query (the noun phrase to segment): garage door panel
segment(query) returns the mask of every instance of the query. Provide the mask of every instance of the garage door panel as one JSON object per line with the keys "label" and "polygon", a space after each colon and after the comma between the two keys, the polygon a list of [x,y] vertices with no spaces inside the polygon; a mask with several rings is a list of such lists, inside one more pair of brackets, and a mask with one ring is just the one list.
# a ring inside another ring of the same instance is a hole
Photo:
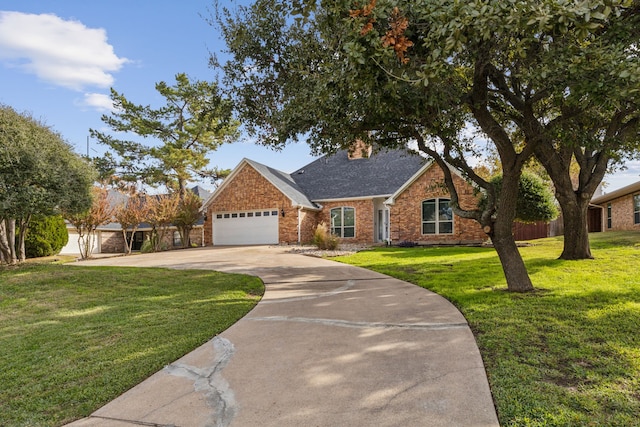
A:
{"label": "garage door panel", "polygon": [[267,211],[259,211],[260,216],[257,216],[258,212],[236,212],[218,213],[214,214],[213,227],[213,239],[214,245],[239,245],[262,244],[278,244],[278,221],[277,210],[269,210],[267,217],[263,214]]}

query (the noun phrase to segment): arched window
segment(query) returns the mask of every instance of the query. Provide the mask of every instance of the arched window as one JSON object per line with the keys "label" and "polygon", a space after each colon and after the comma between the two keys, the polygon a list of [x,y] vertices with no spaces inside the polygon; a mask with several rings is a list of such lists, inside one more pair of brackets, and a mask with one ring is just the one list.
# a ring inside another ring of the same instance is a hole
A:
{"label": "arched window", "polygon": [[453,213],[450,204],[450,199],[430,199],[422,202],[422,234],[453,234]]}
{"label": "arched window", "polygon": [[355,237],[355,208],[347,207],[332,208],[330,212],[331,222],[331,233],[342,238],[351,238]]}

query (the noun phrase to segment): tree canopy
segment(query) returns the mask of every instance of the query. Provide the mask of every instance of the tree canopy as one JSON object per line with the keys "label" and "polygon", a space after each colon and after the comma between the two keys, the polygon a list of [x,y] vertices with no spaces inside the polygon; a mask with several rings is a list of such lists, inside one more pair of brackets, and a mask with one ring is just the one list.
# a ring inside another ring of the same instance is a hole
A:
{"label": "tree canopy", "polygon": [[[32,215],[51,215],[62,212],[81,212],[91,205],[91,189],[96,173],[89,163],[73,152],[72,147],[64,141],[60,135],[45,125],[24,113],[19,113],[7,106],[0,106],[0,220],[3,224],[0,228],[0,247],[5,261],[12,262],[25,259],[24,246],[24,238]],[[17,252],[15,247],[13,235],[16,229],[19,231]]]}
{"label": "tree canopy", "polygon": [[[492,0],[463,2],[446,0],[412,1],[301,1],[260,0],[234,13],[222,10],[218,16],[232,58],[223,68],[241,117],[263,143],[277,146],[306,137],[317,152],[329,152],[349,145],[358,138],[385,146],[402,146],[412,141],[443,168],[456,215],[477,219],[494,242],[511,290],[533,289],[510,232],[515,213],[519,179],[524,164],[535,154],[548,170],[559,192],[568,192],[558,176],[569,175],[570,160],[549,160],[566,151],[581,164],[585,184],[579,197],[587,199],[611,161],[637,153],[637,101],[640,77],[637,49],[638,29],[638,3],[630,0],[604,2],[586,1],[579,2]],[[499,190],[475,173],[468,160],[478,154],[477,136],[491,143],[499,155],[503,180]],[[457,195],[447,165],[453,166],[488,195],[486,208],[466,212],[457,205]],[[549,165],[558,165],[555,173]],[[563,212],[571,207],[563,203]]]}
{"label": "tree canopy", "polygon": [[[121,183],[141,183],[152,186],[164,185],[183,194],[189,181],[196,179],[210,178],[214,180],[226,175],[227,171],[207,168],[209,163],[208,155],[222,144],[234,140],[237,136],[238,123],[233,119],[231,103],[221,95],[217,83],[190,80],[185,73],[175,75],[176,82],[173,86],[161,81],[155,85],[156,90],[164,99],[165,105],[158,108],[133,103],[122,94],[111,88],[111,97],[115,110],[109,115],[102,115],[102,121],[110,127],[112,134],[91,129],[91,136],[112,149],[103,158],[95,159],[104,179],[112,179]],[[147,145],[141,141],[149,137],[155,141]],[[128,139],[118,139],[119,134],[129,135]]]}

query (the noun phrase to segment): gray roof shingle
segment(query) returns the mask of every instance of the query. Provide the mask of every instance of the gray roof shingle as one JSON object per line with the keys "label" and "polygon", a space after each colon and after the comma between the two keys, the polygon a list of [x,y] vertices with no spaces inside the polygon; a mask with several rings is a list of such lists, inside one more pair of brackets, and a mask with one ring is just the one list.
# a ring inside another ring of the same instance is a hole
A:
{"label": "gray roof shingle", "polygon": [[295,204],[295,205],[314,209],[318,208],[318,206],[312,202],[292,178],[289,174],[285,173],[249,159],[245,159],[248,164],[249,164],[275,186]]}
{"label": "gray roof shingle", "polygon": [[401,149],[375,152],[368,158],[354,159],[348,159],[348,151],[343,150],[331,155],[322,157],[292,173],[291,176],[301,191],[312,201],[379,196],[390,196],[396,191],[426,164],[428,160],[412,151]]}

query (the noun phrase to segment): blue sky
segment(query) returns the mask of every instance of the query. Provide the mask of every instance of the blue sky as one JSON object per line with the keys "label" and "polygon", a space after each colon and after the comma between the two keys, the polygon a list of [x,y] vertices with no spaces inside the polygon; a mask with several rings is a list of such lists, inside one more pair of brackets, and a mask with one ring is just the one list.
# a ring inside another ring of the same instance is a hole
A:
{"label": "blue sky", "polygon": [[[31,114],[57,130],[80,154],[86,154],[89,128],[104,129],[100,116],[108,112],[110,86],[135,103],[162,106],[162,100],[153,87],[157,81],[173,83],[175,74],[185,71],[192,79],[214,80],[214,72],[208,66],[209,52],[219,52],[225,48],[215,29],[205,21],[213,4],[212,0],[192,0],[181,2],[173,0],[3,0],[0,4],[0,102]],[[211,155],[211,166],[234,168],[244,156],[287,172],[291,172],[314,160],[306,143],[292,145],[279,152],[256,145],[248,140],[223,146]],[[97,156],[106,149],[93,140],[89,140],[91,156]]]}
{"label": "blue sky", "polygon": [[[213,6],[213,0],[192,0],[181,2],[172,0],[3,0],[0,6],[0,102],[21,111],[29,112],[55,129],[82,154],[86,154],[89,128],[104,129],[100,116],[109,110],[108,94],[111,86],[135,103],[161,106],[162,100],[154,89],[154,84],[160,81],[173,82],[175,74],[185,72],[193,79],[214,80],[214,73],[208,66],[209,52],[220,52],[225,48],[215,29],[204,20]],[[291,172],[314,160],[306,144],[293,144],[279,152],[256,145],[246,140],[224,146],[211,155],[211,166],[234,168],[244,156],[286,172]],[[604,178],[608,183],[607,192],[640,180],[640,162],[629,162],[627,171]],[[90,153],[94,157],[104,152],[104,147],[89,139]]]}

